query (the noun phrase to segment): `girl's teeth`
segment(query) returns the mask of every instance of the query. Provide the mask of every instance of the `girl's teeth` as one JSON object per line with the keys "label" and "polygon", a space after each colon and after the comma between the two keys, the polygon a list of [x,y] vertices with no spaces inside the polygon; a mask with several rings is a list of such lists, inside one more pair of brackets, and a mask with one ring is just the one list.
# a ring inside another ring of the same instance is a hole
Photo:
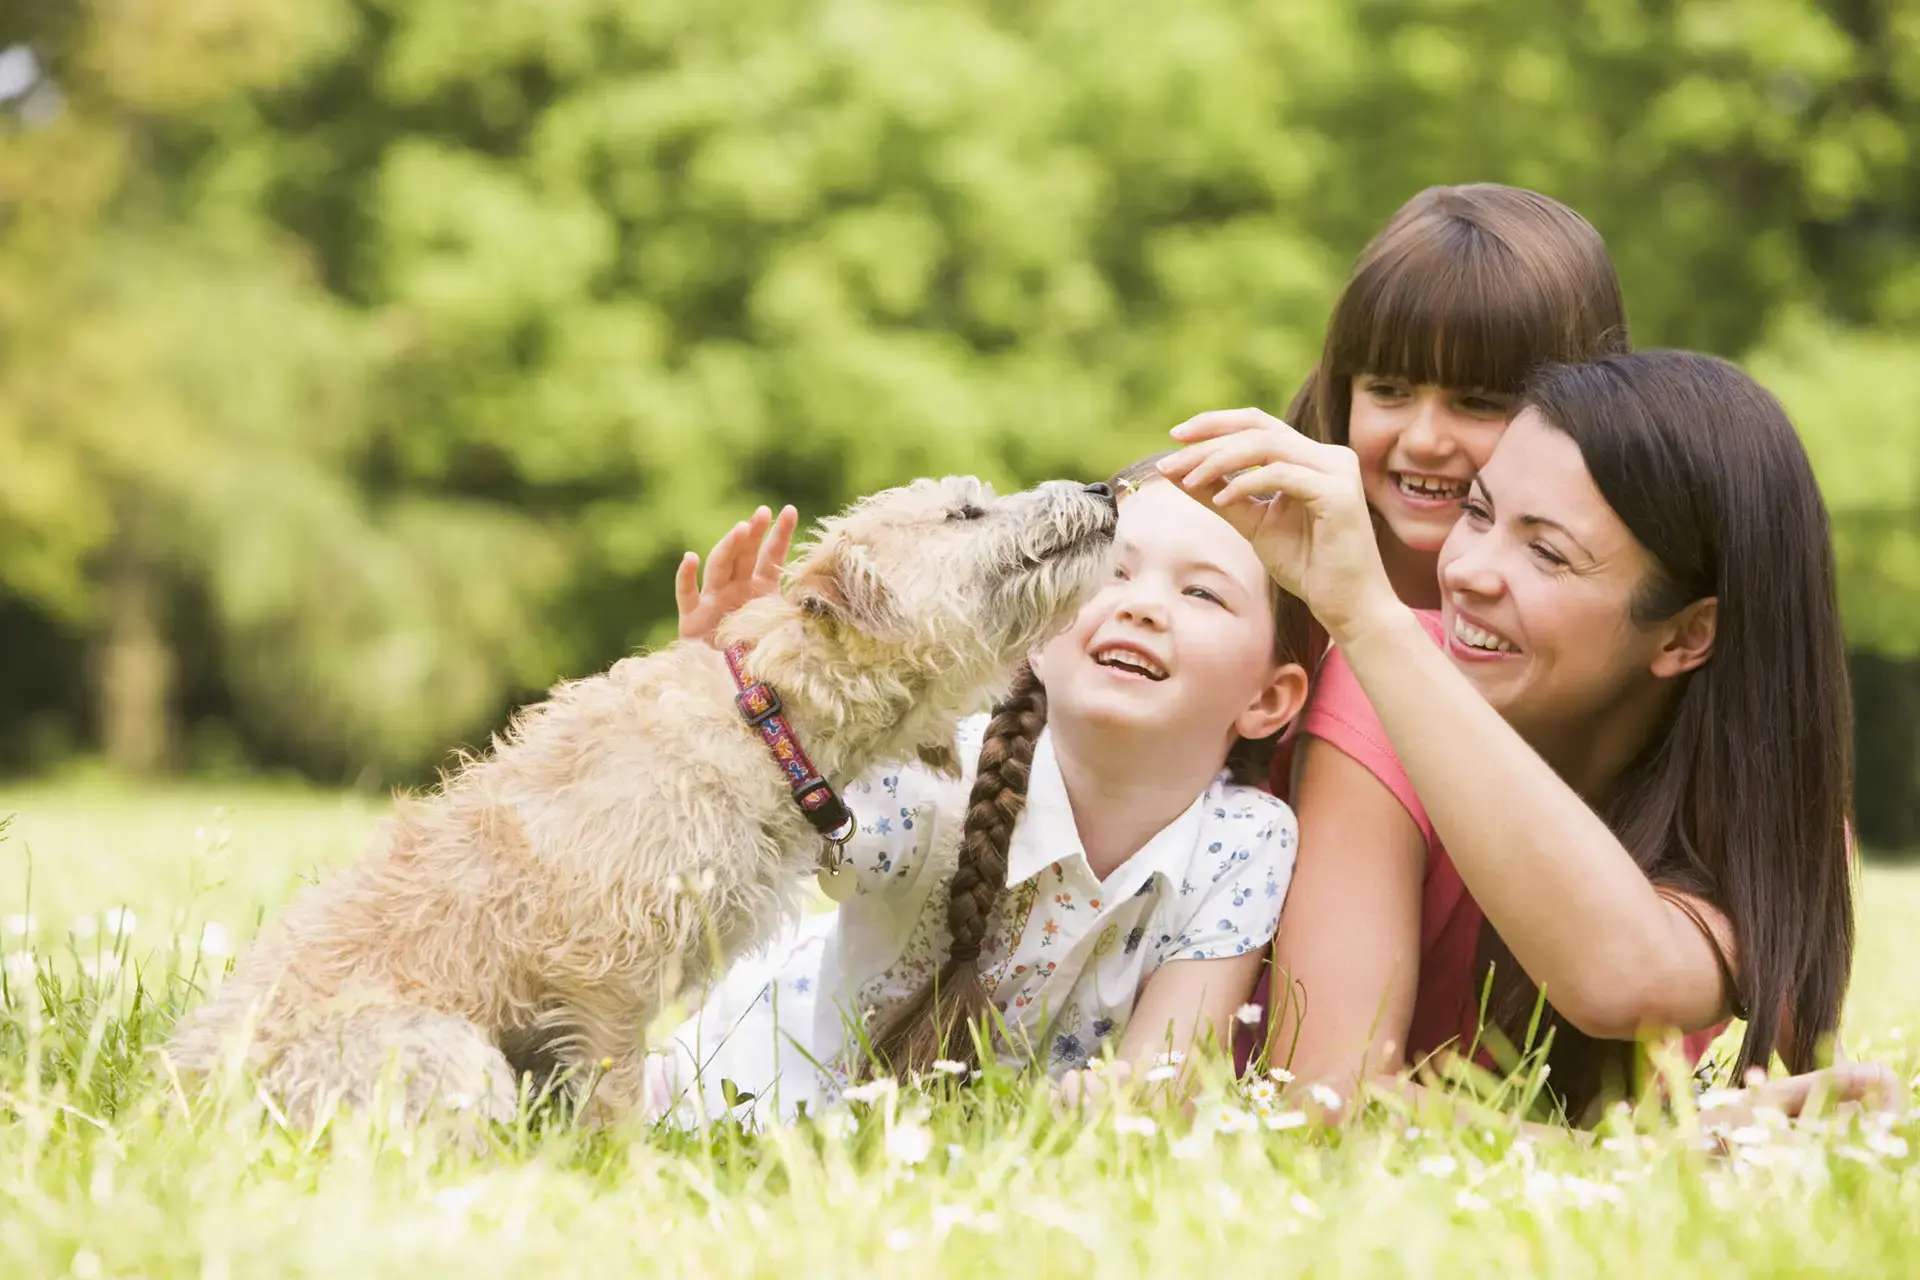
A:
{"label": "girl's teeth", "polygon": [[1491,633],[1466,623],[1463,619],[1456,618],[1453,628],[1454,635],[1469,647],[1492,652],[1518,652],[1517,647]]}
{"label": "girl's teeth", "polygon": [[1415,496],[1433,498],[1459,498],[1465,496],[1466,486],[1459,482],[1436,477],[1415,476],[1403,474],[1398,477],[1399,486],[1406,492]]}

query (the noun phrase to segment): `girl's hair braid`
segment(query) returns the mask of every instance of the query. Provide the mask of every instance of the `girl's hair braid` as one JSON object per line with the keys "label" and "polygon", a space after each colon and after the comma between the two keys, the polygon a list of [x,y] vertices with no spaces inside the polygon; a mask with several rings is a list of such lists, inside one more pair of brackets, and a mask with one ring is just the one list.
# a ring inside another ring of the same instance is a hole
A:
{"label": "girl's hair braid", "polygon": [[930,1071],[935,1061],[945,1059],[978,1065],[973,1027],[987,1019],[993,1009],[978,964],[992,913],[1005,892],[1008,852],[1014,828],[1025,806],[1034,746],[1046,723],[1046,693],[1030,666],[1021,665],[1006,699],[995,708],[983,741],[960,844],[958,864],[950,886],[948,921],[952,942],[948,957],[935,978],[893,1013],[872,1037],[873,1055],[880,1065],[899,1075]]}
{"label": "girl's hair braid", "polygon": [[[994,710],[983,741],[950,890],[948,922],[952,942],[948,957],[934,979],[879,1024],[871,1038],[872,1064],[898,1074],[925,1073],[941,1058],[978,1065],[974,1029],[994,1012],[978,963],[991,917],[1006,889],[1008,851],[1015,826],[1025,807],[1034,747],[1047,721],[1047,693],[1029,666],[1022,664],[1007,696]],[[1269,583],[1274,621],[1274,660],[1307,664],[1316,648],[1310,615],[1303,603]],[[1269,738],[1236,742],[1226,762],[1233,780],[1247,785],[1264,785],[1279,733]],[[1112,486],[1121,499],[1151,483],[1165,482],[1156,465],[1169,451],[1139,461],[1114,476]]]}

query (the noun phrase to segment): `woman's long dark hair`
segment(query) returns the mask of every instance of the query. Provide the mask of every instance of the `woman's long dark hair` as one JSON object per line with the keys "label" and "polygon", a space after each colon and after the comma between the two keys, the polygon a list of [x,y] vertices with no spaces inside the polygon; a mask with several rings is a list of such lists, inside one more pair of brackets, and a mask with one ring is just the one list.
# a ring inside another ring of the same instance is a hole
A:
{"label": "woman's long dark hair", "polygon": [[[1600,813],[1656,886],[1698,896],[1720,908],[1732,926],[1732,1003],[1749,1021],[1736,1072],[1768,1064],[1776,1051],[1795,1072],[1813,1068],[1838,1023],[1851,969],[1855,933],[1848,845],[1852,789],[1850,701],[1828,516],[1805,450],[1779,403],[1743,371],[1717,358],[1676,351],[1648,351],[1548,370],[1532,382],[1522,402],[1575,442],[1601,495],[1658,565],[1633,606],[1637,622],[1665,619],[1703,597],[1718,601],[1712,656],[1683,681],[1664,732],[1599,804]],[[1552,1013],[1551,1082],[1576,1120],[1601,1096],[1631,1085],[1633,1045],[1589,1039]],[[1490,1018],[1517,1045],[1539,994],[1488,926],[1481,957],[1495,963]]]}

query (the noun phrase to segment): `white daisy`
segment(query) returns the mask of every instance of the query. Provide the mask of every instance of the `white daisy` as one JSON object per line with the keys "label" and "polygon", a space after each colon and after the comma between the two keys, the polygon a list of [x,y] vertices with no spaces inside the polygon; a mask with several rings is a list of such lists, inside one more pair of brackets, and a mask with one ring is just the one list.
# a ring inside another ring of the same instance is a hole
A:
{"label": "white daisy", "polygon": [[891,1126],[885,1136],[884,1148],[889,1163],[911,1167],[923,1163],[931,1153],[935,1137],[929,1128],[911,1119]]}

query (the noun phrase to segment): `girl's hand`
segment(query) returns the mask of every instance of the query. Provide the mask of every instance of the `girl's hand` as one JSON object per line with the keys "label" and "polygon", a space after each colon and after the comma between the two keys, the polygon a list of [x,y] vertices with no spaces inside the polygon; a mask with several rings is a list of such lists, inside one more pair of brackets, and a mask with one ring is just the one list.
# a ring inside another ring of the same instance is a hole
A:
{"label": "girl's hand", "polygon": [[1124,1087],[1131,1079],[1131,1066],[1124,1060],[1115,1060],[1069,1071],[1058,1081],[1058,1099],[1066,1107],[1072,1109],[1089,1105],[1111,1092]]}
{"label": "girl's hand", "polygon": [[1376,618],[1400,607],[1384,570],[1354,453],[1344,447],[1312,441],[1278,419],[1255,408],[1202,414],[1176,427],[1171,435],[1190,446],[1160,462],[1160,472],[1223,515],[1250,539],[1274,581],[1306,603],[1339,644]]}
{"label": "girl's hand", "polygon": [[776,519],[764,505],[748,520],[737,524],[714,546],[708,558],[704,584],[700,582],[698,554],[688,552],[676,571],[674,583],[680,638],[710,642],[720,620],[745,603],[778,589],[781,570],[790,549],[798,518],[795,507],[784,506]]}

